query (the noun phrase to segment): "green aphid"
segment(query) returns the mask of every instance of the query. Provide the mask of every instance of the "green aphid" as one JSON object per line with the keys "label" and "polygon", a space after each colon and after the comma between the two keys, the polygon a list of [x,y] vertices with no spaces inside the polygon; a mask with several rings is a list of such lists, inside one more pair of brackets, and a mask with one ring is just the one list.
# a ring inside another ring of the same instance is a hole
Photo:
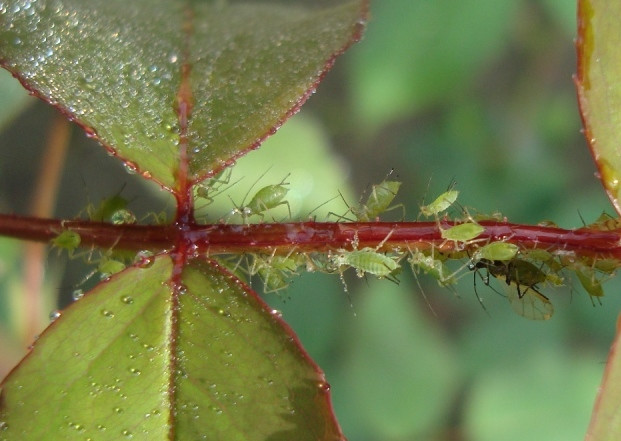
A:
{"label": "green aphid", "polygon": [[400,207],[403,208],[402,204],[391,206],[390,205],[396,196],[401,185],[400,181],[389,181],[385,180],[378,184],[372,186],[369,196],[364,204],[361,204],[357,207],[349,207],[352,214],[356,217],[357,221],[364,222],[374,221],[378,219],[379,215],[387,211],[390,211]]}
{"label": "green aphid", "polygon": [[126,265],[123,261],[114,259],[114,258],[107,256],[102,256],[102,257],[98,264],[97,270],[100,274],[102,279],[104,279],[125,269]]}
{"label": "green aphid", "polygon": [[595,269],[602,272],[606,274],[613,274],[621,265],[620,260],[608,258],[610,259],[596,259],[593,265]]}
{"label": "green aphid", "polygon": [[621,218],[616,218],[611,216],[604,212],[603,212],[594,223],[587,225],[587,228],[604,231],[609,231],[616,230],[621,228]]}
{"label": "green aphid", "polygon": [[601,280],[597,278],[596,273],[594,266],[590,266],[586,265],[581,262],[576,262],[572,265],[572,269],[574,270],[577,277],[583,287],[591,297],[600,297],[604,296],[604,293]]}
{"label": "green aphid", "polygon": [[264,219],[264,213],[269,210],[277,207],[281,205],[286,205],[289,212],[289,217],[291,217],[291,211],[289,203],[285,198],[285,197],[289,190],[285,185],[289,185],[285,181],[289,175],[288,175],[278,184],[266,186],[257,191],[248,204],[244,205],[236,206],[231,212],[232,215],[240,215],[245,221],[252,216],[258,216]]}
{"label": "green aphid", "polygon": [[289,279],[293,276],[298,275],[297,269],[301,266],[302,255],[286,256],[277,256],[273,255],[268,257],[263,257],[255,255],[252,266],[248,269],[251,275],[258,274],[264,284],[264,291],[267,293],[278,291],[287,288],[289,284]]}
{"label": "green aphid", "polygon": [[580,282],[583,287],[591,297],[600,297],[604,296],[603,288],[600,281],[596,278],[593,271],[585,267],[581,268],[576,268],[575,272]]}
{"label": "green aphid", "polygon": [[229,184],[232,173],[232,168],[229,167],[213,177],[206,180],[195,186],[195,195],[208,201],[207,204],[213,203],[215,197],[231,187],[221,188]]}
{"label": "green aphid", "polygon": [[421,268],[425,273],[430,275],[437,280],[440,286],[447,286],[455,283],[455,280],[452,276],[442,260],[437,259],[418,250],[413,250],[408,260],[413,272],[416,274]]}
{"label": "green aphid", "polygon": [[517,254],[519,250],[518,246],[512,243],[502,242],[492,242],[476,250],[473,256],[475,260],[485,259],[489,260],[508,261],[512,260]]}
{"label": "green aphid", "polygon": [[367,273],[377,276],[379,278],[383,278],[391,276],[400,266],[394,258],[376,251],[375,249],[367,247],[359,250],[347,251],[343,251],[338,254],[332,256],[332,262],[339,272],[344,271],[343,267],[351,267],[355,269],[358,277],[362,277]]}
{"label": "green aphid", "polygon": [[112,224],[120,225],[123,224],[132,224],[136,223],[136,216],[129,210],[124,208],[116,211],[110,216],[110,220]]}
{"label": "green aphid", "polygon": [[[87,215],[91,221],[100,222],[113,222],[113,218],[118,221],[121,218],[115,216],[116,213],[123,210],[128,211],[127,208],[129,201],[121,196],[119,191],[116,195],[103,199],[97,207],[90,205],[87,208]],[[132,216],[135,223],[135,217]],[[125,216],[124,213],[121,217]]]}
{"label": "green aphid", "polygon": [[80,235],[76,232],[69,230],[64,230],[54,238],[51,241],[53,246],[60,249],[68,251],[70,255],[80,246],[81,240]]}
{"label": "green aphid", "polygon": [[453,241],[458,242],[462,242],[466,243],[474,239],[486,230],[480,225],[476,223],[470,222],[465,222],[460,224],[455,225],[445,230],[441,230],[441,237],[444,239]]}
{"label": "green aphid", "polygon": [[428,217],[435,216],[451,207],[456,201],[459,194],[458,190],[450,189],[440,195],[431,203],[427,205],[421,206],[421,212],[423,215]]}

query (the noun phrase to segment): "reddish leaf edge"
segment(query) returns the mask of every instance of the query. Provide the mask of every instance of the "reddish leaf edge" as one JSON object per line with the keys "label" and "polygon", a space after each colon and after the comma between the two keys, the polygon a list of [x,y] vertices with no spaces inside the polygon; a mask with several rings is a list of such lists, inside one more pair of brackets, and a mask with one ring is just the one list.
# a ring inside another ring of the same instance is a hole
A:
{"label": "reddish leaf edge", "polygon": [[595,438],[594,432],[597,428],[600,422],[600,407],[607,389],[606,386],[610,377],[613,375],[613,370],[619,370],[620,367],[618,361],[615,364],[615,359],[616,355],[621,348],[621,314],[617,318],[615,338],[611,346],[608,357],[606,362],[606,366],[594,405],[592,414],[588,429],[585,437],[585,441],[594,441],[599,438]]}
{"label": "reddish leaf edge", "polygon": [[[237,160],[251,151],[258,149],[267,138],[276,133],[285,122],[299,111],[301,107],[314,93],[321,82],[334,65],[336,59],[355,43],[361,40],[369,17],[369,6],[370,0],[361,0],[358,21],[354,24],[350,38],[343,47],[333,53],[324,63],[324,67],[317,75],[313,83],[291,108],[284,112],[274,125],[267,129],[265,133],[259,136],[256,141],[205,174],[190,181],[187,175],[188,157],[181,161],[187,164],[180,164],[180,169],[177,175],[177,188],[170,187],[153,177],[148,170],[142,169],[139,165],[119,155],[112,145],[106,144],[98,135],[96,129],[88,125],[64,106],[44,96],[25,78],[18,72],[8,67],[5,59],[0,57],[0,66],[6,70],[19,81],[29,94],[39,99],[55,108],[70,121],[74,123],[84,131],[87,137],[95,140],[107,151],[110,156],[117,157],[127,167],[135,170],[137,175],[153,181],[165,190],[173,194],[179,203],[187,197],[187,188],[219,173],[223,170],[235,164]],[[182,77],[188,73],[190,65],[185,60],[181,65]],[[177,110],[179,116],[183,118],[183,111]],[[186,185],[179,186],[180,181],[187,181]],[[189,32],[190,27],[184,26],[184,32]],[[184,58],[188,59],[187,51]]]}
{"label": "reddish leaf edge", "polygon": [[586,94],[591,87],[588,71],[592,56],[593,48],[593,37],[590,23],[594,12],[590,0],[579,0],[577,16],[578,26],[578,35],[575,41],[575,45],[577,56],[577,72],[573,77],[577,93],[579,112],[583,127],[582,131],[597,169],[595,175],[599,180],[616,212],[621,216],[621,202],[617,197],[617,192],[621,183],[617,174],[605,159],[599,157],[595,149],[595,138],[589,121],[588,106]]}

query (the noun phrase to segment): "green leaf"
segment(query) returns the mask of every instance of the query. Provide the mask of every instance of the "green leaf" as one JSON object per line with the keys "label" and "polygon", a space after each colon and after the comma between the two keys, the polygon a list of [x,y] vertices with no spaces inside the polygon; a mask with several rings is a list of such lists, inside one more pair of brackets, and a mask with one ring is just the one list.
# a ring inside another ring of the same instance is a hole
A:
{"label": "green leaf", "polygon": [[177,289],[172,289],[175,270],[170,256],[163,255],[156,258],[149,268],[132,267],[103,283],[68,308],[43,334],[30,353],[3,383],[0,395],[0,432],[2,440],[115,440],[129,438],[141,440],[169,440],[171,435],[180,440],[338,440],[343,438],[331,411],[328,387],[321,372],[308,357],[289,328],[259,298],[236,279],[211,262],[196,259],[182,269]]}
{"label": "green leaf", "polygon": [[621,341],[621,315],[617,322],[617,333],[609,354],[602,383],[598,395],[587,433],[586,440],[595,441],[618,440],[621,436],[621,421],[619,418],[619,398],[621,395],[621,351],[619,345]]}
{"label": "green leaf", "polygon": [[618,24],[621,17],[621,3],[616,1],[596,0],[581,0],[579,4],[579,34],[577,42],[578,62],[577,86],[581,112],[585,128],[585,135],[597,164],[600,178],[617,212],[621,215],[621,148],[618,140],[621,127],[621,83],[617,80],[621,74],[621,29]]}
{"label": "green leaf", "polygon": [[365,9],[365,0],[229,2],[225,1],[115,0],[67,0],[52,2],[24,0],[10,0],[0,4],[0,61],[28,87],[45,100],[59,107],[111,150],[145,175],[172,189],[178,188],[178,179],[187,177],[195,181],[219,169],[257,145],[300,107],[315,87],[336,56],[360,35]]}

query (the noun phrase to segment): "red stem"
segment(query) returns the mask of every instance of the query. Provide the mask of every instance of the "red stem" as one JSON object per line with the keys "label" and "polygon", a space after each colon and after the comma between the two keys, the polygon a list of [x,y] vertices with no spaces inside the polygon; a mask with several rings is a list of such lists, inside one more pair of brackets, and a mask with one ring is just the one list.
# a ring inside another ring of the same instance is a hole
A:
{"label": "red stem", "polygon": [[[335,223],[302,222],[298,223],[240,225],[199,225],[189,224],[180,229],[179,224],[154,226],[146,225],[113,225],[88,221],[45,219],[0,214],[0,235],[27,240],[48,242],[65,229],[70,229],[80,234],[82,247],[114,248],[132,250],[170,251],[183,242],[190,244],[188,252],[196,254],[251,253],[273,253],[285,254],[294,249],[300,252],[321,252],[343,248],[351,249],[353,241],[358,240],[358,248],[375,247],[390,235],[383,245],[382,250],[408,247],[422,249],[433,247],[445,252],[455,251],[455,244],[442,239],[437,222],[401,222]],[[554,227],[532,226],[490,221],[481,221],[485,231],[476,239],[481,243],[500,240],[517,244],[524,249],[537,248],[564,254],[575,253],[576,256],[621,259],[621,230],[601,231],[585,228],[569,230]],[[439,224],[445,229],[451,226],[452,222],[443,221]]]}

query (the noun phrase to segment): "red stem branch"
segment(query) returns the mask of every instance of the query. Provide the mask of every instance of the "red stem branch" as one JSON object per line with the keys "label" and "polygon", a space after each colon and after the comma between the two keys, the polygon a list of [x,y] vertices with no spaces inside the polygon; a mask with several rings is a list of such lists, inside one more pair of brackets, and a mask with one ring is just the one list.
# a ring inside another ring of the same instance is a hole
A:
{"label": "red stem branch", "polygon": [[[45,219],[0,214],[0,235],[41,242],[49,241],[66,229],[80,233],[82,246],[133,250],[170,251],[181,241],[192,244],[188,252],[200,254],[249,253],[275,253],[285,254],[294,249],[299,252],[321,252],[344,248],[351,249],[357,239],[357,247],[375,247],[385,240],[382,250],[415,248],[422,249],[434,247],[444,252],[455,251],[455,243],[442,239],[439,226],[446,230],[453,222],[406,222],[330,223],[307,222],[272,224],[234,225],[186,225],[184,229],[176,225],[115,225],[88,221]],[[564,254],[573,253],[577,256],[621,259],[621,230],[602,231],[585,228],[570,230],[553,227],[520,225],[502,222],[481,221],[485,230],[476,240],[480,243],[487,241],[504,241],[514,243],[525,249],[537,248]]]}

